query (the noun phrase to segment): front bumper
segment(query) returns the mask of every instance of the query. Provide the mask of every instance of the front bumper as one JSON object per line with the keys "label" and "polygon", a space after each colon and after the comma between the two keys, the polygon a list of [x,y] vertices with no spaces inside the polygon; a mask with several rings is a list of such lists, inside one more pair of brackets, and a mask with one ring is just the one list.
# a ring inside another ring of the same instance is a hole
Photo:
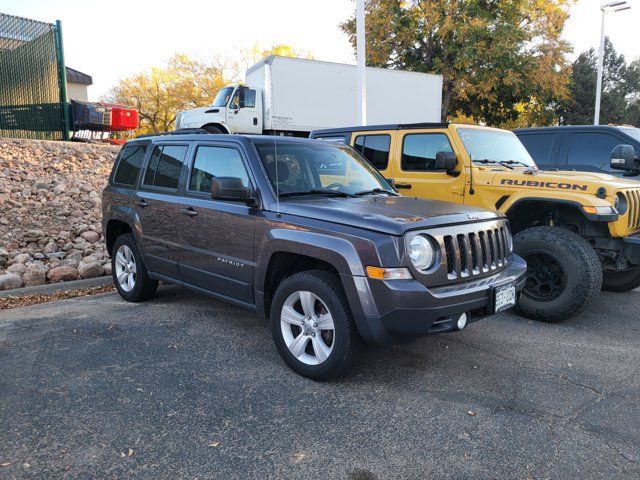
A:
{"label": "front bumper", "polygon": [[625,255],[629,262],[635,266],[640,265],[640,234],[636,234],[623,238],[624,251]]}
{"label": "front bumper", "polygon": [[365,341],[373,343],[386,344],[409,341],[421,336],[457,330],[456,323],[461,314],[466,313],[468,322],[473,322],[494,313],[493,292],[495,287],[515,282],[518,296],[524,286],[526,271],[526,263],[520,257],[513,255],[507,268],[494,275],[463,283],[433,288],[426,287],[416,280],[403,280],[385,281],[373,280],[363,277],[353,277],[356,281],[356,290],[362,309],[361,315],[354,315],[359,332]]}

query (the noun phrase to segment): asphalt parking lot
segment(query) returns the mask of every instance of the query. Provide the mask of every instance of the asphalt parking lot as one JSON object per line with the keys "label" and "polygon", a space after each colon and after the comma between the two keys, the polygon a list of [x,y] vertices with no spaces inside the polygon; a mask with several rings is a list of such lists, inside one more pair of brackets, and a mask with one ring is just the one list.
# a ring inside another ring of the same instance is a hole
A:
{"label": "asphalt parking lot", "polygon": [[363,347],[349,376],[336,381],[318,384],[295,375],[282,362],[274,349],[267,325],[251,313],[176,287],[162,286],[153,301],[132,306],[113,293],[0,311],[0,478],[342,478],[352,480],[399,478],[640,478],[640,291],[623,294],[604,293],[589,313],[559,325],[539,324],[507,313],[473,325],[461,333],[431,337],[391,348]]}

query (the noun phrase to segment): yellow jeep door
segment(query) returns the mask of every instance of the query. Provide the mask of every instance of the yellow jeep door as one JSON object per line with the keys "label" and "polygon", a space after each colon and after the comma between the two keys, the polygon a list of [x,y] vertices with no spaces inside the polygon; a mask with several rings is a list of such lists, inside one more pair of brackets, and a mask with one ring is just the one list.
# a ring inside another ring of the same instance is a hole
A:
{"label": "yellow jeep door", "polygon": [[414,196],[462,203],[464,196],[465,178],[462,157],[458,154],[458,165],[455,169],[460,173],[456,176],[435,169],[435,161],[437,152],[455,152],[445,129],[429,129],[421,130],[412,130],[398,131],[393,156],[393,169],[392,176],[401,194],[409,196]]}

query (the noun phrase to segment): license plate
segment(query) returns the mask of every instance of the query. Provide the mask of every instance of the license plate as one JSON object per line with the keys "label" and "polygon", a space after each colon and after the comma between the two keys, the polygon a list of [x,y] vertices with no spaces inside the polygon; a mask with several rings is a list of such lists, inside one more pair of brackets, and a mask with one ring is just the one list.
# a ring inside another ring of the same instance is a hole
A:
{"label": "license plate", "polygon": [[511,283],[509,284],[503,285],[495,288],[495,300],[494,304],[496,313],[503,311],[512,307],[516,304],[516,292],[515,283]]}

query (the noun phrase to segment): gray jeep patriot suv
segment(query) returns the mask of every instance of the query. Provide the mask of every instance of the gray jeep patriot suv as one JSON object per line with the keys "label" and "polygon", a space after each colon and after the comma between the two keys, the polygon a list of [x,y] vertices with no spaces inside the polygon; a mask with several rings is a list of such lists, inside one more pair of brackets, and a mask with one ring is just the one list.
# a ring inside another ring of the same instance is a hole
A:
{"label": "gray jeep patriot suv", "polygon": [[128,142],[119,154],[103,196],[103,227],[116,287],[123,299],[134,302],[148,299],[155,293],[159,280],[179,284],[250,309],[269,319],[276,347],[286,363],[300,375],[323,380],[341,373],[349,362],[357,334],[367,342],[387,343],[410,340],[422,335],[460,330],[468,323],[514,306],[524,280],[525,262],[513,253],[508,221],[499,214],[457,204],[403,197],[364,159],[351,148],[313,140],[278,137],[177,133],[141,138]]}

